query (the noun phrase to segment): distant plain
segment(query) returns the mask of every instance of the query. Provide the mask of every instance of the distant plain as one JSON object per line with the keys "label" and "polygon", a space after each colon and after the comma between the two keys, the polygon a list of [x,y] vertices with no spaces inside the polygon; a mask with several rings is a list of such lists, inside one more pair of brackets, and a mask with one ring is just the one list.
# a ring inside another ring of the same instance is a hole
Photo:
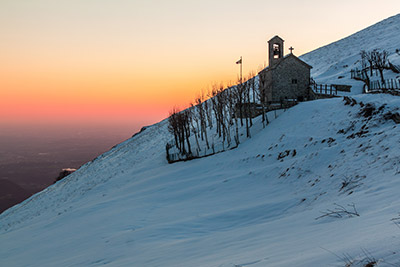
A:
{"label": "distant plain", "polygon": [[78,168],[82,165],[108,150],[113,146],[132,136],[138,130],[133,126],[127,125],[115,127],[105,126],[92,127],[87,127],[79,125],[75,126],[68,125],[62,126],[40,125],[42,126],[29,126],[1,125],[0,138],[0,186],[5,190],[0,190],[0,212],[35,193],[39,192],[53,183],[61,170],[64,168]]}

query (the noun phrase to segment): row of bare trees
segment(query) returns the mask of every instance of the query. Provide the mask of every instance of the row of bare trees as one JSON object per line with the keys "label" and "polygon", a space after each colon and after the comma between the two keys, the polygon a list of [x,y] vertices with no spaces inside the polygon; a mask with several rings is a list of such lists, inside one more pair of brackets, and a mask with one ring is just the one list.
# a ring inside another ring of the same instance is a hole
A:
{"label": "row of bare trees", "polygon": [[[365,70],[369,68],[370,74],[371,77],[373,75],[373,71],[374,69],[379,71],[380,76],[382,84],[386,83],[385,82],[383,71],[386,69],[390,69],[388,59],[388,52],[384,50],[383,51],[377,50],[379,49],[375,49],[371,51],[367,51],[363,50],[360,52],[362,68]],[[369,84],[369,79],[368,74],[366,71],[365,73],[367,77],[367,81]]]}
{"label": "row of bare trees", "polygon": [[252,72],[244,82],[238,80],[238,84],[234,86],[229,86],[225,88],[223,84],[214,84],[209,91],[207,95],[203,93],[196,97],[190,107],[182,111],[175,108],[170,112],[168,130],[174,135],[174,144],[167,144],[167,157],[169,149],[175,146],[180,154],[188,158],[192,156],[192,152],[194,146],[191,142],[191,135],[193,137],[197,151],[213,149],[214,153],[214,137],[221,141],[223,149],[236,146],[240,143],[239,134],[239,128],[246,126],[246,137],[250,139],[251,135],[250,131],[253,124],[252,118],[256,112],[256,106],[262,106],[263,122],[263,127],[268,122],[265,116],[264,100],[265,100],[264,92],[260,92],[258,81]]}

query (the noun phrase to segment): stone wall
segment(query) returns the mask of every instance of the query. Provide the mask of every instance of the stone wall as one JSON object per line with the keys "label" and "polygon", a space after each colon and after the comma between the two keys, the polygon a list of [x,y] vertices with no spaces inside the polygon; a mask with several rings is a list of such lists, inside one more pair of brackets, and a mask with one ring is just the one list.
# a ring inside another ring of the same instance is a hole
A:
{"label": "stone wall", "polygon": [[259,73],[260,77],[260,87],[259,85],[260,90],[264,90],[265,94],[265,97],[264,102],[266,103],[271,101],[272,97],[272,72],[268,71],[263,71]]}
{"label": "stone wall", "polygon": [[276,102],[280,102],[286,99],[296,99],[301,101],[310,99],[309,89],[310,77],[310,66],[309,66],[293,55],[289,55],[282,59],[281,59],[279,63],[260,72],[260,89],[265,91],[265,103]]}
{"label": "stone wall", "polygon": [[304,100],[308,99],[308,93],[310,78],[310,69],[304,64],[300,62],[294,57],[286,57],[272,72],[272,94],[271,101],[280,101],[286,99],[299,99],[299,98]]}

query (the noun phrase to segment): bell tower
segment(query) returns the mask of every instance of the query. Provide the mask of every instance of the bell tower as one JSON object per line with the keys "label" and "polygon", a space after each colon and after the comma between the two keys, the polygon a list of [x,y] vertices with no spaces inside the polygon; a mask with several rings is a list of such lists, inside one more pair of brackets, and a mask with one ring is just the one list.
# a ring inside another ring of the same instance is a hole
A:
{"label": "bell tower", "polygon": [[277,35],[268,41],[269,47],[269,66],[273,66],[283,58],[284,45],[283,44],[284,40],[278,36]]}

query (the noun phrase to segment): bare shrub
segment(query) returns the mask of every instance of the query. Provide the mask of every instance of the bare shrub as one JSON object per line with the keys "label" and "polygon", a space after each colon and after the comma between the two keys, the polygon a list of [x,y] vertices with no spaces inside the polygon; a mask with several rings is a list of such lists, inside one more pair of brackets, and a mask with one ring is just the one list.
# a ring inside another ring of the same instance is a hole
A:
{"label": "bare shrub", "polygon": [[400,228],[400,212],[398,216],[391,219],[391,220],[396,226]]}
{"label": "bare shrub", "polygon": [[326,217],[341,218],[345,217],[349,217],[360,216],[360,215],[356,209],[355,205],[354,203],[350,204],[347,205],[347,208],[341,205],[334,203],[335,207],[334,209],[329,209],[323,212],[320,212],[323,214],[315,219],[317,220]]}
{"label": "bare shrub", "polygon": [[358,187],[362,185],[361,180],[364,178],[366,178],[366,176],[361,176],[357,175],[355,176],[343,176],[346,178],[342,179],[342,181],[341,186],[339,190],[339,192],[347,193],[349,194],[353,193],[353,190]]}

